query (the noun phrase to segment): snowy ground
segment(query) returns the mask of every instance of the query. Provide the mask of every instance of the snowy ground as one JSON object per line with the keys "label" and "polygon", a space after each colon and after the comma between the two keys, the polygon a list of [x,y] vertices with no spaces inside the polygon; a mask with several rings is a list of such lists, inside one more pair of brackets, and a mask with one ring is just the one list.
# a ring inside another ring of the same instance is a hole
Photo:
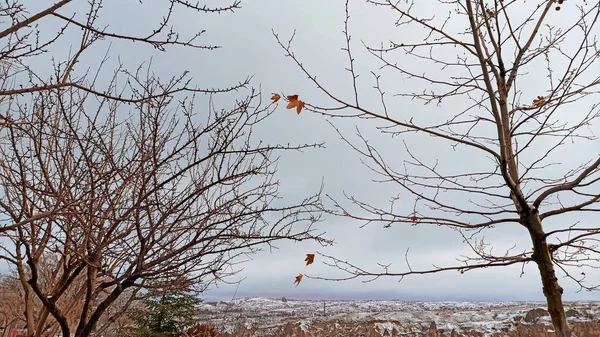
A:
{"label": "snowy ground", "polygon": [[[317,323],[342,324],[368,322],[376,322],[376,330],[380,331],[392,329],[399,329],[396,325],[416,327],[428,326],[434,321],[439,329],[463,331],[467,329],[484,332],[512,329],[516,322],[522,322],[528,311],[535,308],[544,308],[544,303],[538,302],[417,302],[395,301],[315,301],[256,298],[244,298],[226,302],[209,302],[201,304],[200,317],[203,321],[210,321],[226,330],[232,330],[242,326],[247,329],[256,328],[262,329],[280,327],[291,321],[304,330]],[[588,321],[600,317],[600,302],[578,302],[566,304],[567,308],[576,310],[581,316],[569,318],[573,321]],[[538,322],[549,322],[549,317],[542,317]]]}

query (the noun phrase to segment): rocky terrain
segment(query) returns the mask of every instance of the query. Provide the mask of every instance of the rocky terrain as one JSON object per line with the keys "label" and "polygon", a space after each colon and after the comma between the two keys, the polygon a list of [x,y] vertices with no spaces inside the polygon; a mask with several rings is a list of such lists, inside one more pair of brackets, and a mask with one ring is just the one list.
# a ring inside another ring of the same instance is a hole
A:
{"label": "rocky terrain", "polygon": [[[387,336],[408,336],[447,337],[470,336],[476,337],[525,336],[554,336],[547,312],[543,308],[545,303],[533,302],[416,302],[394,301],[299,301],[286,299],[245,298],[226,302],[207,302],[202,304],[199,313],[201,321],[213,324],[217,327],[221,336],[273,337],[278,336],[366,336],[370,337]],[[592,302],[567,303],[569,320],[578,337],[600,337],[600,303]]]}

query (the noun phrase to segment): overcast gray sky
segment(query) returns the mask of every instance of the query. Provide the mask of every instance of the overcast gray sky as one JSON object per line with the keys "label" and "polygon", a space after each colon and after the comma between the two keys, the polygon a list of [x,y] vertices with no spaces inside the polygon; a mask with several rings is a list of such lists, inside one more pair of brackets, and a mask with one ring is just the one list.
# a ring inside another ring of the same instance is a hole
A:
{"label": "overcast gray sky", "polygon": [[[239,277],[245,278],[235,296],[260,296],[314,299],[328,298],[343,299],[469,300],[542,300],[543,296],[536,265],[528,265],[521,276],[521,266],[516,267],[475,271],[462,275],[457,272],[408,277],[401,282],[391,277],[367,283],[359,281],[331,282],[306,279],[296,288],[293,283],[295,275],[302,273],[317,276],[337,275],[335,271],[317,261],[309,267],[304,266],[304,254],[319,251],[342,258],[370,269],[376,269],[376,263],[392,263],[399,270],[405,270],[404,255],[408,247],[413,268],[452,264],[457,256],[468,251],[455,232],[444,228],[393,226],[387,230],[376,224],[359,229],[360,224],[346,219],[327,217],[319,228],[336,241],[336,246],[323,248],[313,243],[278,243],[279,250],[262,252],[246,263]],[[184,33],[207,29],[202,43],[223,45],[222,49],[213,51],[173,48],[164,53],[158,53],[148,46],[124,41],[113,42],[111,48],[130,68],[153,57],[154,70],[164,78],[188,69],[199,86],[214,87],[229,86],[249,75],[254,75],[252,85],[261,87],[266,101],[272,92],[294,93],[309,102],[323,100],[323,96],[277,45],[271,29],[286,41],[296,29],[293,48],[307,67],[339,95],[351,97],[352,93],[346,66],[346,55],[341,49],[344,45],[343,27],[344,2],[340,0],[243,0],[241,9],[233,13],[210,15],[179,11],[175,27]],[[282,182],[281,191],[290,200],[315,192],[324,180],[326,193],[340,197],[343,191],[385,208],[390,198],[400,192],[397,188],[371,183],[374,175],[362,165],[356,153],[342,142],[324,117],[306,112],[299,115],[280,106],[277,113],[260,128],[260,138],[271,142],[290,143],[326,142],[326,149],[286,154],[281,160],[278,175]],[[373,85],[368,71],[377,69],[379,63],[362,51],[359,40],[375,43],[400,34],[409,36],[414,32],[393,30],[394,18],[388,11],[365,5],[363,1],[353,0],[351,4],[351,31],[363,87],[368,88]],[[136,1],[106,1],[101,18],[115,31],[144,31],[145,23],[154,22],[163,14],[160,1],[148,1],[142,6]],[[413,138],[407,139],[430,159],[439,159],[457,167],[488,163],[486,158],[470,158],[466,153],[453,153],[450,145],[431,139],[418,142]],[[368,124],[353,119],[337,124],[342,130],[351,133],[355,125],[391,156],[403,146],[401,139],[382,137]],[[490,232],[488,239],[501,249],[512,245],[529,246],[528,232],[516,225],[503,227]],[[579,144],[576,151],[565,152],[571,159],[564,161],[579,163],[582,158],[591,159],[598,155],[599,143],[595,141]],[[566,299],[600,299],[599,293],[575,293],[577,286],[561,278]],[[236,290],[236,285],[220,285],[205,293],[206,299],[230,299]],[[427,111],[417,102],[395,107],[407,115],[420,117]],[[365,91],[364,104],[376,106],[378,98],[376,91]],[[393,89],[407,84],[400,76],[386,80]],[[232,95],[217,97],[217,103],[226,106]],[[437,3],[432,0],[420,0],[428,11]],[[108,44],[100,44],[94,52],[101,56]],[[407,207],[412,208],[413,199],[406,196]],[[77,40],[62,39],[65,47]],[[76,11],[76,6],[65,7],[65,12]],[[420,71],[423,65],[415,63],[414,68]]]}

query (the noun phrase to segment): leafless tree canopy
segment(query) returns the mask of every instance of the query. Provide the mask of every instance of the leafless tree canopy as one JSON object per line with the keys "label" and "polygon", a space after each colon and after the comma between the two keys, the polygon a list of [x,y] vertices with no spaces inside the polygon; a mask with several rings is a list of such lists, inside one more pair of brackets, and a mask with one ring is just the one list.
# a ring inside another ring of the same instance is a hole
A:
{"label": "leafless tree canopy", "polygon": [[[432,6],[419,1],[368,1],[371,5],[396,14],[394,37],[378,46],[351,40],[351,8],[346,1],[343,48],[347,55],[349,78],[346,92],[324,85],[302,60],[302,51],[292,51],[292,39],[287,43],[274,33],[280,46],[299,68],[331,100],[326,103],[307,102],[307,108],[329,117],[334,126],[337,119],[368,119],[378,124],[377,130],[388,137],[396,155],[392,156],[359,131],[357,142],[347,135],[342,136],[384,184],[392,184],[401,190],[391,205],[377,205],[350,195],[343,201],[335,199],[332,213],[369,223],[382,223],[384,227],[401,225],[435,225],[455,229],[473,253],[453,265],[423,270],[412,269],[407,257],[404,270],[393,269],[397,264],[371,270],[340,258],[326,255],[330,264],[348,273],[343,279],[365,277],[369,280],[383,276],[400,277],[454,270],[463,273],[473,269],[533,263],[539,267],[544,291],[558,336],[570,336],[561,300],[563,289],[557,283],[555,266],[583,289],[594,290],[599,285],[588,283],[579,267],[599,268],[598,224],[577,220],[577,216],[600,211],[600,157],[597,151],[578,153],[588,155],[581,163],[572,163],[563,157],[566,146],[572,152],[598,142],[593,132],[599,127],[600,51],[597,40],[600,5],[597,1],[557,1],[463,0],[441,1]],[[526,237],[531,237],[532,249],[498,252],[482,237],[493,227],[521,226]],[[438,151],[454,151],[478,160],[470,167],[432,158],[418,147],[418,139],[434,139]],[[358,60],[362,45],[381,67],[368,74],[359,73]],[[405,108],[411,102],[423,102],[419,115]],[[365,95],[379,95],[380,106],[366,103]],[[366,85],[373,86],[374,92],[366,93]],[[541,225],[553,223],[550,231]]]}
{"label": "leafless tree canopy", "polygon": [[[281,151],[299,151],[320,145],[279,145],[262,143],[253,133],[254,127],[272,113],[272,106],[262,106],[260,93],[248,88],[248,78],[228,88],[204,89],[195,86],[187,73],[162,80],[152,72],[151,63],[130,68],[120,62],[115,70],[109,67],[110,49],[95,69],[79,69],[92,46],[119,40],[148,44],[168,53],[169,47],[195,49],[213,49],[219,46],[204,46],[199,42],[202,32],[184,38],[171,28],[175,8],[209,14],[239,8],[238,0],[223,8],[211,8],[177,0],[169,1],[162,21],[147,35],[129,35],[98,24],[103,12],[103,1],[64,0],[32,13],[24,3],[10,0],[3,3],[0,10],[0,39],[3,43],[0,59],[3,73],[0,91],[0,210],[1,258],[10,264],[21,287],[28,336],[53,335],[59,328],[64,337],[82,337],[101,332],[120,316],[130,303],[150,292],[193,287],[199,291],[216,282],[226,282],[248,255],[279,240],[314,240],[326,244],[312,226],[319,221],[320,195],[315,194],[293,204],[280,201],[276,176],[277,159]],[[53,45],[68,34],[80,36],[66,59],[51,59]],[[216,107],[212,96],[237,91],[246,91],[247,96],[233,101],[225,108]],[[63,26],[55,32],[39,31],[49,19],[59,20]],[[54,72],[48,76],[38,73],[41,61]],[[74,5],[87,6],[83,15],[69,10]],[[200,109],[198,94],[208,98]]]}

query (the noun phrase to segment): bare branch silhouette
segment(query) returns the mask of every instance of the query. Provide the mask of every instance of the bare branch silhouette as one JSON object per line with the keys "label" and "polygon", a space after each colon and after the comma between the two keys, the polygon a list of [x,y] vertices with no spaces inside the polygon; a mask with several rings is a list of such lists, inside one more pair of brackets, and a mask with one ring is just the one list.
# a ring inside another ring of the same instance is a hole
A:
{"label": "bare branch silhouette", "polygon": [[[356,220],[364,225],[380,224],[384,227],[434,225],[453,229],[472,252],[470,256],[458,257],[456,265],[438,266],[421,270],[413,269],[407,255],[404,270],[394,270],[390,264],[379,264],[372,270],[322,252],[327,264],[346,273],[343,277],[311,276],[320,279],[340,280],[361,278],[371,281],[383,276],[402,277],[452,271],[466,272],[475,269],[533,263],[538,266],[545,296],[557,336],[571,336],[562,301],[563,288],[558,283],[556,268],[583,289],[594,290],[599,285],[589,285],[580,268],[599,268],[600,264],[596,239],[600,233],[597,224],[576,223],[545,229],[541,224],[546,218],[600,211],[600,153],[587,150],[588,161],[581,164],[566,163],[564,148],[571,142],[570,152],[587,143],[598,149],[598,140],[593,132],[600,120],[600,77],[597,71],[600,53],[597,38],[600,4],[543,0],[525,3],[507,0],[463,0],[439,1],[434,8],[418,1],[367,0],[368,3],[395,13],[398,32],[386,47],[351,44],[351,8],[347,0],[342,40],[348,63],[344,68],[351,73],[346,92],[336,94],[318,78],[293,50],[293,36],[286,42],[273,32],[277,43],[298,68],[328,99],[321,103],[307,102],[305,109],[326,117],[328,121],[377,178],[373,182],[396,187],[398,192],[389,205],[379,205],[345,193],[342,199],[331,196],[331,214]],[[482,237],[489,229],[518,227],[532,243],[532,249],[518,251],[515,245],[504,253],[495,251]],[[359,123],[355,136],[342,132],[335,122],[340,119],[369,120],[394,149],[393,155],[364,133],[365,125]],[[370,79],[361,78],[354,57],[362,46],[381,67],[370,71]],[[475,160],[473,165],[458,165],[450,160],[428,155],[449,150]],[[426,118],[404,108],[415,102],[423,103],[422,111],[432,111]],[[384,89],[383,78],[402,78],[399,86]],[[380,106],[360,105],[361,97],[378,98]],[[562,7],[578,14],[554,16]],[[539,92],[527,86],[534,82],[543,84]],[[362,89],[364,83],[372,84],[373,92]],[[418,145],[426,137],[432,146]]]}

